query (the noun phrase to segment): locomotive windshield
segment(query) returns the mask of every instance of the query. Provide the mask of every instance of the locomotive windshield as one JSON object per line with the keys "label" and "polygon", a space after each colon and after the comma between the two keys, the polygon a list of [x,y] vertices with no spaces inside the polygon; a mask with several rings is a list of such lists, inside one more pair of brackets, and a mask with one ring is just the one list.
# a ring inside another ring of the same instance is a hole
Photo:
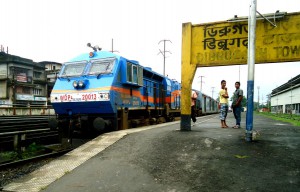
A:
{"label": "locomotive windshield", "polygon": [[116,59],[108,59],[110,60],[106,59],[105,60],[101,59],[103,60],[94,60],[90,63],[92,63],[91,67],[89,71],[89,75],[95,75],[99,74],[112,73],[113,68],[115,60]]}
{"label": "locomotive windshield", "polygon": [[64,71],[62,71],[60,76],[62,77],[77,76],[81,76],[83,73],[87,63],[85,60],[84,62],[80,62],[66,63],[63,65],[65,66],[62,70]]}

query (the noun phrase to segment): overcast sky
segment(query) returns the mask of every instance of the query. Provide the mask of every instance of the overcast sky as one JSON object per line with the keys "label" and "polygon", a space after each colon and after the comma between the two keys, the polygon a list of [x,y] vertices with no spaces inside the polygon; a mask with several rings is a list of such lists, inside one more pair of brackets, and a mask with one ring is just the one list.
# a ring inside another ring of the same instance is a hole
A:
{"label": "overcast sky", "polygon": [[[44,61],[66,62],[79,54],[91,51],[86,45],[89,41],[93,45],[97,44],[105,50],[111,50],[111,39],[114,38],[114,50],[119,50],[119,54],[129,59],[138,60],[141,65],[149,66],[158,73],[163,73],[163,56],[158,54],[164,43],[158,44],[159,40],[168,39],[173,43],[167,42],[166,49],[173,54],[167,54],[166,65],[166,74],[175,79],[181,81],[181,53],[182,23],[189,22],[196,24],[218,21],[223,21],[231,18],[235,15],[248,17],[250,0],[172,0],[71,0],[0,0],[1,11],[0,16],[0,45],[10,48],[8,53],[31,59],[37,62]],[[212,87],[214,87],[214,97],[215,99],[220,88],[220,80],[226,79],[230,95],[234,90],[234,82],[238,80],[240,73],[241,88],[247,90],[247,66],[242,66],[235,66],[204,68],[198,68],[193,84],[193,88],[200,89],[200,80],[199,76],[203,76],[203,92],[212,96]],[[255,70],[255,93],[254,100],[257,101],[257,86],[260,86],[260,99],[266,101],[266,96],[274,89],[300,73],[300,62],[295,63],[284,63],[256,65]],[[257,0],[257,10],[263,14],[273,13],[277,10],[289,12],[300,12],[300,0]]]}

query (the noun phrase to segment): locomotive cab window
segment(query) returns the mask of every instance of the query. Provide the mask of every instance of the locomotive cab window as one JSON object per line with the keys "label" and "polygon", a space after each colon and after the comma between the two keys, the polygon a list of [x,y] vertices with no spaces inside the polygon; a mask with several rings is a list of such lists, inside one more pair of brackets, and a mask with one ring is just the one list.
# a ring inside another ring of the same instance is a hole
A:
{"label": "locomotive cab window", "polygon": [[102,59],[100,60],[95,60],[91,61],[91,66],[88,73],[90,75],[107,74],[112,73],[113,67],[114,67],[115,59]]}
{"label": "locomotive cab window", "polygon": [[86,61],[83,61],[79,62],[72,62],[66,63],[64,64],[60,73],[60,77],[64,77],[77,76],[81,76],[84,72],[85,66],[86,68],[87,63]]}
{"label": "locomotive cab window", "polygon": [[126,83],[132,84],[134,85],[143,86],[143,68],[141,66],[134,64],[130,62],[127,62],[126,79],[127,80]]}

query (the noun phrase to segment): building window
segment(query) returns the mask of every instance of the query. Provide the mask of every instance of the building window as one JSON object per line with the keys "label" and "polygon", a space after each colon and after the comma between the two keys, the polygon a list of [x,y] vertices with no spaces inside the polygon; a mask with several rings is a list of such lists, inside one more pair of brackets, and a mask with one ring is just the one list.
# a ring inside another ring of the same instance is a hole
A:
{"label": "building window", "polygon": [[56,68],[56,66],[53,66],[52,70],[55,70]]}
{"label": "building window", "polygon": [[33,95],[41,95],[42,91],[43,90],[39,89],[34,88],[33,91]]}
{"label": "building window", "polygon": [[28,81],[27,77],[28,79],[28,70],[26,69],[14,67],[14,68],[12,67],[10,72],[14,75],[14,79],[18,81],[19,82],[26,82]]}
{"label": "building window", "polygon": [[31,94],[31,88],[27,87],[23,87],[17,86],[16,89],[16,93],[23,94]]}
{"label": "building window", "polygon": [[33,76],[35,78],[41,78],[42,74],[43,73],[39,72],[34,71]]}
{"label": "building window", "polygon": [[23,93],[26,94],[31,94],[31,88],[27,87],[23,87]]}

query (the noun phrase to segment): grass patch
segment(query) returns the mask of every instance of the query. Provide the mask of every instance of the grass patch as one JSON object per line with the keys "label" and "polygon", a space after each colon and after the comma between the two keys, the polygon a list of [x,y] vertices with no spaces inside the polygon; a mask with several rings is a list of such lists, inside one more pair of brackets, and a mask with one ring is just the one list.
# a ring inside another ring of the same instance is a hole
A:
{"label": "grass patch", "polygon": [[25,159],[33,157],[39,155],[43,154],[45,150],[45,147],[42,145],[36,144],[35,142],[31,144],[26,148],[26,149],[21,155],[22,159]]}
{"label": "grass patch", "polygon": [[9,161],[13,161],[18,159],[18,155],[17,152],[11,151],[7,151],[9,152],[1,152],[0,155],[0,163],[3,163]]}
{"label": "grass patch", "polygon": [[32,158],[32,157],[46,153],[46,149],[43,145],[35,144],[37,143],[33,143],[29,145],[24,152],[19,153],[16,151],[14,151],[0,152],[0,163],[4,163],[10,161],[16,161],[18,160]]}
{"label": "grass patch", "polygon": [[261,113],[256,113],[256,114],[271,118],[271,119],[278,120],[278,121],[290,123],[296,126],[299,126],[300,128],[300,117],[299,115],[289,114],[280,114],[265,112],[259,112]]}

